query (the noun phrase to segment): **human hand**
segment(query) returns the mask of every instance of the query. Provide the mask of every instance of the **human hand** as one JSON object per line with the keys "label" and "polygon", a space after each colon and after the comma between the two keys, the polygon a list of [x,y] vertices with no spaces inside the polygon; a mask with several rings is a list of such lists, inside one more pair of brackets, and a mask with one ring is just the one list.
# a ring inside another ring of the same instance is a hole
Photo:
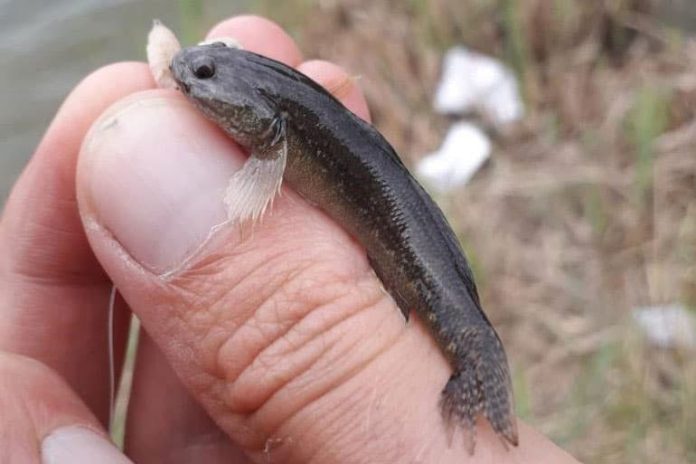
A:
{"label": "human hand", "polygon": [[[104,439],[109,406],[106,323],[106,310],[112,280],[125,299],[117,304],[116,353],[123,351],[129,310],[138,315],[148,335],[141,336],[128,421],[125,453],[136,462],[438,462],[573,462],[564,452],[520,422],[520,447],[506,450],[484,419],[479,421],[476,453],[470,457],[459,429],[451,442],[438,408],[439,393],[451,372],[448,364],[416,317],[406,325],[397,306],[384,292],[366,260],[364,251],[330,219],[287,189],[251,235],[228,229],[226,241],[213,240],[192,262],[174,273],[224,218],[222,195],[229,177],[244,159],[240,148],[206,121],[175,91],[156,90],[145,63],[121,63],[101,69],[84,80],[67,99],[13,191],[0,223],[0,351],[0,462],[128,462]],[[364,97],[348,74],[331,63],[303,60],[295,43],[277,26],[261,18],[237,17],[217,25],[208,37],[235,36],[246,48],[295,66],[331,91],[359,116],[370,119]]]}

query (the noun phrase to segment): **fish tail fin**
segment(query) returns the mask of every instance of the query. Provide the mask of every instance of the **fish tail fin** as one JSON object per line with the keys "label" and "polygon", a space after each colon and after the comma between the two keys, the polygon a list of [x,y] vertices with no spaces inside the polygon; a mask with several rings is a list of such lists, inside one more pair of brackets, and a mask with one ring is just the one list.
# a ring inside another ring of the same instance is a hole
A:
{"label": "fish tail fin", "polygon": [[491,327],[483,325],[468,327],[461,332],[454,357],[455,361],[455,370],[442,392],[440,404],[444,416],[449,426],[461,424],[469,435],[469,451],[473,453],[475,442],[475,420],[481,414],[487,418],[495,432],[508,443],[514,446],[518,445],[518,436],[515,418],[511,382],[506,358],[502,344],[497,335]]}

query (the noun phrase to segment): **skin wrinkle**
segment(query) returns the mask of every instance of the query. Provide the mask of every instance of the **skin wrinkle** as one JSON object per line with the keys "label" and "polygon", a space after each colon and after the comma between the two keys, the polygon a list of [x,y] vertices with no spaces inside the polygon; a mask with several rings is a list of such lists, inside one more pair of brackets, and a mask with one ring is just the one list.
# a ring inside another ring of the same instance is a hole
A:
{"label": "skin wrinkle", "polygon": [[[362,459],[353,462],[403,462],[404,456],[409,454],[404,452],[404,448],[397,442],[389,449],[383,449],[384,445],[380,440],[381,436],[392,436],[391,431],[376,427],[379,431],[379,437],[372,435],[372,441],[365,442],[346,435],[344,430],[364,430],[363,421],[360,416],[366,414],[365,420],[371,419],[371,401],[369,406],[365,407],[362,400],[365,383],[357,380],[361,373],[367,371],[370,366],[366,366],[366,368],[354,374],[353,378],[345,384],[346,391],[342,391],[338,388],[329,394],[339,395],[341,400],[333,400],[333,404],[340,405],[340,408],[334,408],[318,415],[324,421],[316,424],[322,431],[331,433],[333,423],[342,423],[341,429],[334,427],[337,441],[343,439],[344,445],[332,441],[332,446],[355,447],[356,442],[361,444],[356,451]],[[312,459],[306,459],[305,462],[326,462],[326,447],[319,447],[312,454]],[[372,361],[375,362],[388,351],[394,349],[401,337],[397,336],[394,342],[385,348],[379,355],[374,357]],[[374,441],[381,442],[376,450],[366,451]],[[382,460],[377,460],[371,453],[379,450],[382,454]],[[392,430],[394,437],[400,436],[397,430]],[[377,388],[373,383],[371,390],[376,394]],[[384,378],[390,378],[389,372],[384,372]],[[355,418],[352,422],[348,419],[352,413]],[[424,445],[432,449],[432,442]],[[364,405],[355,409],[353,404]],[[351,427],[352,423],[356,423],[356,427]],[[307,430],[308,434],[312,434],[312,430]],[[319,455],[321,459],[315,461]],[[387,422],[390,426],[395,424]],[[340,421],[334,419],[340,417]],[[364,459],[369,456],[369,460]]]}
{"label": "skin wrinkle", "polygon": [[[276,274],[281,276],[281,281],[273,287],[267,296],[262,295],[260,299],[251,301],[248,298],[244,299],[246,306],[253,307],[258,307],[270,298],[275,290],[289,281],[297,275],[304,269],[316,264],[305,258],[297,263],[288,263],[287,256],[293,257],[296,254],[291,250],[281,250],[271,255],[259,258],[257,249],[249,250],[243,255],[239,254],[233,259],[244,263],[247,254],[254,259],[247,260],[254,263],[250,269],[236,270],[241,277],[227,285],[228,289],[222,297],[217,297],[213,304],[222,302],[227,298],[233,301],[241,299],[230,296],[234,292],[238,292],[241,294],[247,294],[258,295],[258,281],[267,281],[268,270],[277,268],[281,270]],[[307,265],[296,270],[296,265],[303,261],[308,261]],[[245,291],[244,287],[247,282],[252,282],[250,291]],[[226,273],[223,277],[226,282],[229,282],[229,277]],[[241,326],[248,322],[247,318],[238,326]],[[270,284],[266,283],[262,288],[268,288]],[[223,268],[228,265],[222,264]]]}
{"label": "skin wrinkle", "polygon": [[[304,311],[296,317],[287,319],[288,324],[279,324],[281,329],[277,333],[265,334],[259,339],[262,341],[269,339],[270,343],[265,343],[252,353],[246,368],[242,368],[239,373],[231,376],[229,372],[227,381],[232,384],[239,380],[242,376],[246,369],[251,368],[256,361],[269,349],[276,349],[275,344],[284,338],[289,331],[305,320],[307,316],[313,314],[321,308],[333,302],[334,296],[325,297],[320,301],[315,302],[303,301],[299,302],[299,306]],[[269,300],[268,304],[260,306],[255,312],[253,316],[247,320],[244,327],[252,326],[252,321],[259,313],[264,311],[264,307],[268,305],[272,307],[271,311],[278,313],[272,309],[277,309],[278,305],[275,301]],[[233,343],[237,340],[230,338],[229,343]],[[249,344],[247,342],[244,347],[249,348]],[[305,279],[299,278],[295,281],[300,281]]]}
{"label": "skin wrinkle", "polygon": [[[281,279],[268,279],[268,269],[282,268],[275,263],[286,263],[287,250],[282,250],[272,255],[270,260],[266,259],[258,260],[259,264],[254,266],[251,272],[243,272],[241,279],[229,286],[227,291],[211,300],[201,302],[201,293],[186,285],[187,281],[201,282],[197,279],[190,280],[186,278],[189,272],[169,283],[181,294],[173,299],[173,302],[183,294],[183,301],[195,301],[197,307],[206,308],[211,308],[211,311],[191,311],[189,306],[183,304],[180,311],[173,311],[179,315],[181,320],[180,325],[185,328],[195,327],[194,333],[204,334],[202,339],[189,342],[192,349],[196,349],[200,353],[197,357],[199,361],[207,358],[206,353],[219,353],[224,340],[231,338],[240,327],[244,327],[249,321],[253,314],[245,321],[229,329],[222,327],[211,337],[210,328],[224,326],[230,313],[228,301],[237,301],[244,300],[244,306],[251,308],[262,308],[267,302],[276,298],[279,291],[286,287],[290,281],[297,278],[298,270],[293,266],[289,266],[290,272],[280,269],[277,274]],[[245,293],[239,291],[241,286],[247,281],[258,282],[260,272],[268,283],[262,288],[270,290],[263,294],[261,301],[252,301],[234,296],[235,293]],[[213,360],[199,364],[206,372],[223,381],[226,374],[223,369],[219,369],[220,362]],[[248,252],[251,257],[256,250],[252,248]],[[250,311],[240,311],[235,307],[236,311],[245,314]],[[315,263],[311,262],[306,267],[313,267]],[[243,260],[244,256],[237,255],[238,259]],[[201,273],[200,268],[193,273]],[[212,314],[209,319],[205,317]],[[177,329],[172,329],[175,334]]]}
{"label": "skin wrinkle", "polygon": [[[261,299],[252,301],[242,298],[237,298],[236,293],[245,294],[239,287],[249,281],[258,283],[259,279],[256,273],[262,273],[266,276],[267,267],[273,263],[274,259],[269,262],[263,262],[254,268],[252,273],[245,273],[235,286],[230,288],[216,303],[223,309],[218,311],[218,320],[222,323],[226,322],[230,313],[227,309],[226,301],[244,301],[243,307],[250,308],[246,310],[234,309],[241,314],[250,314],[243,321],[229,328],[224,342],[218,343],[210,351],[215,354],[214,368],[222,380],[229,382],[233,380],[229,376],[220,357],[226,342],[233,339],[236,333],[241,329],[248,326],[262,308],[272,303],[274,298],[292,279],[296,278],[294,272],[278,271],[276,279],[265,279],[271,282],[264,285],[264,289],[269,291],[260,295]],[[284,253],[280,253],[276,256],[279,261],[283,262]],[[311,267],[311,263],[305,267]],[[245,345],[246,350],[250,348]],[[257,291],[251,294],[258,294]]]}
{"label": "skin wrinkle", "polygon": [[[332,332],[339,332],[335,342],[332,347],[340,346],[340,342],[344,339],[351,343],[340,352],[333,356],[336,359],[346,359],[343,355],[353,353],[356,346],[364,344],[360,337],[354,337],[355,330],[351,329],[345,330],[340,327],[346,325],[359,316],[366,313],[371,310],[374,311],[383,304],[391,306],[391,302],[387,303],[388,297],[381,295],[375,295],[374,300],[370,300],[362,305],[357,305],[358,309],[348,314],[348,316],[335,323],[331,328],[327,328],[321,333],[316,334],[319,336],[330,336]],[[325,362],[325,366],[320,366],[320,368],[324,368],[335,365],[332,358]],[[298,388],[303,388],[307,385],[300,384]],[[391,315],[385,315],[384,318],[391,318]],[[316,363],[320,363],[322,359],[318,358]],[[298,375],[297,382],[301,381]],[[307,382],[313,382],[310,378]]]}
{"label": "skin wrinkle", "polygon": [[[218,388],[220,386],[212,385],[208,382],[207,383],[208,378],[206,378],[205,386],[203,387],[207,392],[205,396],[208,397],[211,403],[218,402],[214,398],[216,394],[214,393]],[[228,420],[230,420],[238,424],[239,424],[239,420],[234,419],[234,414],[229,414]],[[379,299],[386,298],[385,294],[380,291],[375,293]],[[374,277],[370,274],[365,280],[370,282],[374,281]],[[340,293],[340,296],[344,296],[347,295],[347,289],[343,288],[344,291]],[[200,386],[201,382],[199,381],[194,382]],[[327,388],[332,388],[330,384]],[[258,444],[260,443],[257,439],[256,442]],[[349,372],[348,375],[352,375]],[[356,310],[359,312],[360,310]]]}
{"label": "skin wrinkle", "polygon": [[[306,286],[312,289],[322,288],[323,282],[316,282],[316,279],[304,278],[305,272],[316,267],[316,263],[310,262],[301,268],[295,269],[289,276],[288,283],[293,282],[297,283],[299,288],[293,290],[293,293],[303,297],[308,295],[316,297],[318,301],[314,302],[305,300],[301,302],[301,307],[307,309],[298,317],[288,318],[284,320],[289,323],[283,330],[271,335],[275,339],[283,337],[298,321],[303,319],[307,314],[311,314],[319,308],[326,305],[327,301],[326,297],[322,298],[317,294],[305,293],[305,284],[313,280],[314,282]],[[253,315],[245,321],[245,326],[248,326],[256,316],[264,310],[265,305],[260,305]],[[276,316],[275,320],[283,320],[283,318],[278,310],[278,304],[272,306],[272,310]],[[341,289],[346,288],[344,293],[335,297],[342,296],[349,292],[345,285],[333,285]],[[261,351],[257,350],[253,355],[255,357],[259,355]],[[289,301],[296,301],[298,298],[290,298]],[[229,382],[235,378],[228,378]],[[284,288],[285,293],[290,291]],[[329,300],[334,298],[332,295]]]}
{"label": "skin wrinkle", "polygon": [[[283,285],[278,289],[277,293],[269,298],[257,308],[253,315],[245,321],[245,328],[251,327],[256,332],[260,335],[260,340],[275,340],[284,335],[303,314],[294,314],[297,312],[289,310],[295,301],[287,295],[288,291]],[[314,309],[312,306],[300,303],[299,307],[305,309],[305,313]],[[250,358],[254,359],[259,355],[263,347],[261,347],[253,352]],[[278,296],[279,299],[282,294],[286,296],[280,301],[274,300],[273,296]],[[233,382],[238,376],[230,377],[228,372],[228,381]],[[297,275],[285,279],[288,281],[297,278]],[[311,263],[303,268],[308,269],[312,268]],[[266,315],[265,307],[271,307],[267,310],[270,314]],[[272,330],[275,326],[279,330]],[[264,330],[264,327],[269,327],[269,329]],[[279,309],[283,306],[283,310]]]}
{"label": "skin wrinkle", "polygon": [[[327,321],[330,326],[321,326],[314,328],[301,336],[300,340],[293,342],[288,340],[293,333],[304,332],[300,329],[312,315],[316,315],[323,308],[330,308],[335,305],[336,301],[340,301],[344,295],[338,296],[336,300],[323,303],[314,307],[304,304],[305,307],[310,308],[301,319],[292,324],[285,333],[274,338],[272,342],[257,355],[248,368],[263,372],[267,378],[272,370],[277,371],[279,365],[287,365],[287,361],[294,354],[301,356],[298,352],[310,346],[314,340],[326,340],[329,329],[335,328],[361,310],[357,306],[354,312],[337,311],[341,314],[345,313],[344,317],[336,321],[331,320]],[[301,361],[295,366],[287,370],[285,375],[275,375],[280,378],[280,383],[275,382],[275,388],[270,390],[263,399],[255,401],[261,404],[265,403],[292,381],[300,376],[304,372],[310,371],[321,358],[322,354],[327,352],[333,345],[325,346],[319,350],[310,350],[310,354],[315,353],[312,359]],[[245,381],[242,377],[245,373],[253,379],[254,375],[248,373],[248,369],[238,377],[237,388],[239,383]],[[261,384],[265,382],[249,380],[248,383],[255,384]],[[283,360],[283,364],[278,363],[276,359]],[[284,343],[288,348],[282,348]],[[271,359],[264,360],[265,356]],[[259,364],[255,369],[254,364]],[[242,394],[238,396],[246,396]]]}
{"label": "skin wrinkle", "polygon": [[[305,316],[295,324],[292,328],[298,330],[291,330],[285,335],[277,340],[276,344],[299,332],[302,337],[295,342],[288,341],[288,344],[296,346],[292,351],[286,350],[281,350],[281,353],[291,353],[299,350],[317,337],[322,336],[356,314],[360,312],[362,307],[375,307],[381,300],[383,295],[379,294],[375,294],[373,298],[369,299],[364,303],[358,305],[354,311],[348,312],[338,310],[337,313],[345,315],[336,321],[329,317],[321,317],[333,306],[341,307],[340,302],[346,298],[355,298],[351,292],[361,287],[360,281],[365,279],[356,279],[354,283],[343,285],[338,285],[339,289],[345,289],[344,293],[337,295],[335,299],[323,305],[317,307],[316,311],[307,312]],[[314,322],[313,318],[319,319],[309,331],[299,330],[305,325],[310,325]],[[319,311],[322,307],[326,307],[327,311]],[[269,350],[273,348],[273,346],[269,346]],[[370,287],[373,282],[369,281]]]}
{"label": "skin wrinkle", "polygon": [[[373,383],[359,378],[362,371],[355,374],[354,377],[355,381],[347,383],[349,390],[347,391],[342,391],[338,389],[333,394],[340,396],[340,399],[334,399],[332,402],[327,400],[327,402],[334,404],[339,404],[348,408],[347,401],[342,398],[351,398],[362,397],[362,392],[359,388],[356,393],[351,392],[356,388],[349,388],[352,387],[369,384],[375,385]],[[398,344],[405,340],[404,335],[409,334],[413,335],[411,331],[417,329],[413,323],[418,324],[421,322],[416,317],[409,326],[404,325],[402,331],[398,332],[399,336],[395,337],[395,342],[389,345],[379,356],[386,356],[389,351],[395,352],[399,351]],[[394,369],[397,373],[391,373],[391,371],[384,371],[384,366],[374,369],[377,371],[383,374],[383,375],[377,378],[395,378],[400,370],[399,364],[392,363],[387,366],[390,369]],[[408,453],[404,454],[404,450],[401,448],[395,448],[390,451],[398,457],[399,463]],[[391,431],[396,437],[401,436],[398,430],[385,430],[382,428],[379,432],[380,436],[390,436]],[[325,417],[324,415],[320,414],[318,416],[327,424],[332,424],[333,422],[330,415]],[[395,462],[398,460],[390,458],[380,462]],[[320,424],[317,427],[324,432],[328,429]],[[339,438],[345,435],[343,430],[339,430],[338,433]],[[362,450],[366,456],[371,456],[369,453],[373,451]],[[357,413],[358,414],[364,413],[364,409],[358,408]],[[398,424],[386,422],[388,426],[392,427]],[[381,450],[382,445],[376,447],[374,451]],[[375,462],[372,458],[370,461],[364,460],[359,462]],[[378,361],[380,357],[375,357],[373,363]],[[356,440],[354,436],[352,440],[347,442],[351,443]],[[336,412],[330,409],[329,414]],[[419,330],[424,331],[425,329],[421,327]],[[431,436],[430,439],[435,439],[435,436]],[[312,434],[311,429],[307,433]],[[326,462],[324,461],[320,460],[316,462]],[[327,452],[324,448],[323,453]],[[368,371],[367,367],[364,371]],[[313,414],[313,416],[317,416],[317,414]],[[432,448],[432,443],[429,447]]]}
{"label": "skin wrinkle", "polygon": [[[355,411],[363,412],[354,407],[362,403],[362,397],[359,395],[344,395],[345,401],[337,402],[340,406],[332,410],[328,410],[323,416],[324,421],[322,424],[324,430],[335,436],[334,445],[351,450],[351,455],[360,461],[359,453],[364,453],[364,450],[370,443],[358,442],[343,432],[347,429],[357,429],[361,422],[359,413],[355,413]],[[326,462],[326,456],[321,456],[321,454],[327,455],[327,447],[317,447],[305,461],[309,463],[316,462]],[[391,450],[382,450],[383,454],[381,460],[374,456],[370,456],[371,461],[382,462],[396,462],[396,459],[386,459],[385,456],[391,454]],[[343,422],[341,426],[334,425]]]}
{"label": "skin wrinkle", "polygon": [[[340,340],[336,340],[330,344],[324,342],[330,338],[328,333],[316,333],[314,337],[306,341],[308,345],[317,339],[316,343],[322,346],[322,350],[317,350],[317,355],[304,370],[305,374],[315,370],[323,370],[318,366],[323,359],[322,355],[327,355],[338,346]],[[292,378],[288,378],[285,384],[279,388],[274,393],[266,402],[270,401],[282,387],[286,386],[293,382],[301,384],[293,387],[294,390],[302,391],[306,386],[314,383],[314,377],[319,378],[323,378],[319,375],[313,376],[301,382],[301,373]],[[333,331],[338,329],[342,322],[346,322],[361,311],[357,311],[350,314],[331,329]],[[348,352],[359,344],[359,340],[355,339],[350,346],[340,352],[342,353]],[[324,369],[333,363],[326,362],[322,369]],[[335,355],[332,358],[342,359],[340,355]],[[300,346],[297,351],[304,347]]]}
{"label": "skin wrinkle", "polygon": [[[60,289],[64,288],[67,292],[73,289],[87,289],[94,288],[103,289],[104,284],[110,282],[105,273],[95,274],[97,273],[67,273],[62,277],[68,277],[68,279],[43,273],[39,271],[27,273],[21,270],[12,269],[1,273],[0,279],[11,286],[29,286],[33,285],[39,287]],[[16,293],[20,293],[17,289]]]}
{"label": "skin wrinkle", "polygon": [[[66,235],[66,236],[79,238],[84,235],[81,229],[75,230],[67,225],[61,224],[54,225],[52,224],[46,224],[39,220],[43,215],[27,214],[22,218],[26,220],[21,223],[23,232],[30,231],[30,236],[50,234]],[[69,210],[78,207],[74,199],[67,200],[55,199],[56,205],[50,209],[64,209]],[[32,203],[41,204],[38,197],[32,199],[32,195],[28,195],[26,199],[20,200],[13,200],[22,203]],[[31,243],[41,243],[41,241],[31,240],[26,240]]]}
{"label": "skin wrinkle", "polygon": [[[299,268],[292,266],[292,270],[279,288],[282,292],[290,296],[285,300],[293,302],[299,301],[302,306],[308,308],[297,316],[304,317],[305,314],[312,313],[315,309],[350,293],[347,283],[335,278],[330,274],[318,271],[317,267],[324,263],[309,260],[307,264]],[[272,298],[268,298],[262,304],[258,305],[254,315],[245,321],[245,325],[249,325],[254,317],[265,312],[265,308],[269,303],[273,303]],[[287,330],[271,335],[275,338],[283,336]],[[278,314],[277,305],[273,305],[270,310]],[[291,323],[297,321],[298,317],[286,319]],[[327,287],[325,282],[340,282]],[[306,300],[307,296],[317,301]],[[320,279],[311,277],[322,275]],[[327,296],[320,292],[328,292]],[[275,318],[279,321],[283,316]]]}
{"label": "skin wrinkle", "polygon": [[[308,399],[277,425],[269,436],[283,436],[279,431],[287,424],[309,409],[313,405],[319,404],[320,409],[325,409],[320,405],[321,400],[332,394],[336,394],[342,386],[349,384],[353,379],[371,367],[373,362],[378,359],[396,343],[397,335],[394,340],[390,340],[383,348],[372,354],[362,366],[357,366],[344,376],[340,377]],[[337,439],[345,438],[350,443],[354,443],[345,432],[346,426],[351,423],[347,418],[352,414],[356,416],[355,422],[359,422],[359,418],[356,414],[356,409],[352,407],[350,401],[335,401],[333,405],[341,405],[328,411],[324,410],[323,414],[312,413],[324,419],[321,428],[323,432],[330,430],[332,423],[342,423],[336,434]],[[319,453],[327,453],[327,448],[317,447],[310,456],[314,456]],[[330,421],[331,416],[341,417],[341,421]],[[307,460],[303,454],[302,458],[306,462],[312,462],[313,457]],[[358,403],[356,395],[342,395],[351,398],[355,398]],[[360,344],[357,338],[353,346]],[[332,441],[332,447],[337,443]],[[317,462],[326,462],[325,459]],[[340,412],[345,409],[345,413]],[[362,450],[361,446],[358,451]]]}
{"label": "skin wrinkle", "polygon": [[[206,262],[188,270],[170,281],[174,285],[185,288],[191,293],[194,289],[188,289],[186,283],[191,282],[198,284],[207,280],[199,277],[213,277],[219,280],[224,280],[227,287],[231,290],[237,289],[243,282],[254,276],[258,279],[257,273],[267,270],[269,266],[277,261],[283,263],[285,256],[293,254],[293,250],[282,249],[270,255],[259,255],[259,250],[264,248],[260,246],[249,247],[245,250],[241,244],[235,244],[231,246],[231,251],[225,250],[229,256],[222,256],[211,262]],[[238,265],[247,262],[252,263],[251,269],[240,270],[231,264]],[[225,271],[230,268],[240,275],[239,279],[230,281],[234,273]],[[205,297],[204,293],[196,292],[196,298]],[[208,307],[214,305],[207,302]],[[223,298],[219,296],[218,301]],[[212,288],[215,283],[211,283]]]}
{"label": "skin wrinkle", "polygon": [[200,368],[195,368],[198,364],[196,356],[191,354],[191,348],[184,343],[176,344],[170,343],[170,351],[178,354],[170,360],[176,372],[183,376],[187,379],[187,386],[194,398],[198,398],[199,401],[210,413],[214,411],[218,412],[224,412],[224,414],[218,417],[217,422],[224,422],[225,416],[234,416],[225,410],[226,409],[219,399],[223,393],[223,385],[219,379]]}
{"label": "skin wrinkle", "polygon": [[[335,365],[335,359],[346,359],[344,353],[353,353],[356,346],[360,346],[363,342],[360,338],[354,336],[355,332],[351,329],[343,329],[342,327],[360,316],[375,310],[381,304],[392,306],[392,302],[384,303],[388,298],[384,296],[379,298],[372,304],[362,305],[348,317],[324,332],[319,334],[319,338],[337,340],[329,348],[334,348],[339,345],[342,340],[349,340],[348,344],[327,360],[326,356],[330,351],[321,352],[315,361],[303,372],[296,375],[262,404],[260,408],[252,414],[253,418],[261,420],[260,416],[265,415],[265,409],[278,407],[269,403],[278,398],[283,389],[295,389],[301,391],[306,390],[307,384],[313,385],[317,382],[301,378],[313,369],[317,370],[317,365],[323,361],[326,367]],[[374,361],[380,357],[396,343],[402,331],[398,331],[389,339],[385,338],[380,341],[383,346],[372,348],[372,353],[364,353],[360,355],[363,359],[350,369],[344,369],[342,374],[335,378],[295,407],[288,415],[271,429],[275,432],[269,436],[275,436],[285,423],[289,422],[297,415],[308,408],[311,404],[315,404],[325,396],[333,392],[371,366]],[[277,415],[279,411],[272,411],[270,415]],[[319,379],[327,377],[318,375]],[[339,335],[332,333],[339,331]],[[385,315],[385,318],[393,316]],[[291,385],[299,383],[301,385]]]}

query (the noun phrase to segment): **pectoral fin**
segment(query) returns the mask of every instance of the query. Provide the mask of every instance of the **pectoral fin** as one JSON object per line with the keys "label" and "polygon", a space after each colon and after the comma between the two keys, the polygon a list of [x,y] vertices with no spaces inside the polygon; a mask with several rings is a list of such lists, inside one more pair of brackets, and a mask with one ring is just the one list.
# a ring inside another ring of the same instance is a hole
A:
{"label": "pectoral fin", "polygon": [[260,219],[275,197],[279,193],[287,160],[287,143],[284,137],[263,152],[252,153],[241,169],[234,174],[230,180],[224,198],[224,203],[227,208],[228,219],[233,222],[243,223],[249,220],[255,222]]}
{"label": "pectoral fin", "polygon": [[172,31],[165,26],[158,20],[154,20],[152,28],[148,36],[148,41],[146,50],[150,69],[157,86],[161,88],[176,88],[176,84],[170,70],[170,65],[174,56],[181,48],[177,38]]}

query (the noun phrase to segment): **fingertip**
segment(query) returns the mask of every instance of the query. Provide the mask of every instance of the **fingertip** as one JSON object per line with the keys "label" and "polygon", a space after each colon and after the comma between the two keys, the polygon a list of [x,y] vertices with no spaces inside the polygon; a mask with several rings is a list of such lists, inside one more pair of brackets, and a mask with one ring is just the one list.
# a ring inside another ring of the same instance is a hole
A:
{"label": "fingertip", "polygon": [[66,105],[71,105],[76,101],[85,106],[102,108],[109,105],[116,100],[134,92],[157,87],[147,64],[140,62],[130,61],[132,62],[120,62],[109,64],[98,69],[86,76],[77,86],[66,101]]}
{"label": "fingertip", "polygon": [[295,68],[302,60],[302,55],[295,41],[276,23],[263,17],[252,15],[243,15],[227,19],[214,26],[205,39],[212,39],[226,36],[230,36],[238,40],[243,48],[279,61]]}
{"label": "fingertip", "polygon": [[349,109],[359,117],[369,122],[370,120],[370,114],[367,102],[362,91],[357,84],[355,77],[350,75],[341,67],[331,62],[320,60],[310,60],[299,65],[297,69],[317,82],[338,99]]}

